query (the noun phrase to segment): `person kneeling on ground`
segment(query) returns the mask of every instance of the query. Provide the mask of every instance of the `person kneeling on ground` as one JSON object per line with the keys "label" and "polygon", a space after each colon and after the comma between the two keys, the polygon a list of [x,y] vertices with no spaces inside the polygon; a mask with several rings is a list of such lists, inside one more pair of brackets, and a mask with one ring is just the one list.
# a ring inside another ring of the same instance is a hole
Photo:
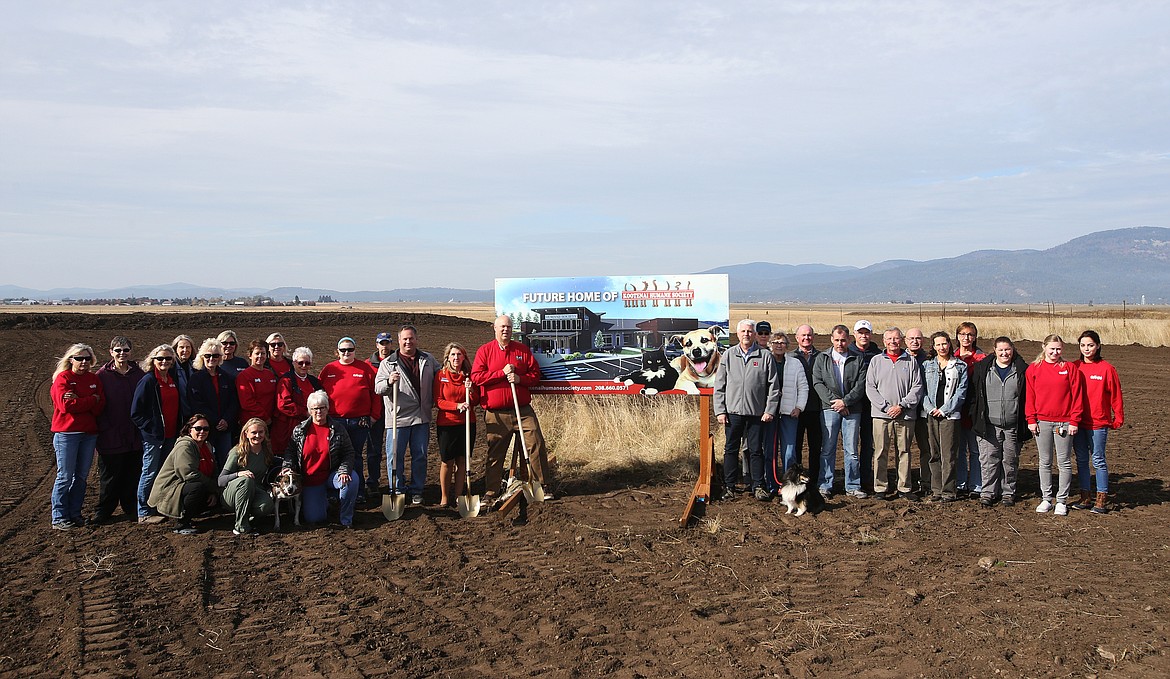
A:
{"label": "person kneeling on ground", "polygon": [[175,532],[182,535],[191,535],[197,533],[191,520],[220,504],[213,475],[216,467],[213,452],[208,440],[212,428],[208,418],[202,414],[197,414],[187,420],[169,455],[163,463],[154,482],[148,501],[160,514],[179,520]]}
{"label": "person kneeling on ground", "polygon": [[222,489],[224,504],[235,511],[235,517],[233,533],[237,535],[256,534],[250,520],[256,516],[272,514],[274,505],[269,487],[265,482],[269,470],[274,462],[268,438],[268,428],[263,421],[252,417],[244,426],[237,446],[233,447],[219,476],[219,484]]}
{"label": "person kneeling on ground", "polygon": [[351,527],[359,487],[351,475],[354,462],[354,449],[343,425],[329,417],[329,398],[325,391],[319,390],[309,395],[307,402],[310,417],[294,428],[283,466],[302,474],[302,510],[304,519],[312,525],[325,522],[329,494],[335,490],[339,496],[339,524],[345,528]]}

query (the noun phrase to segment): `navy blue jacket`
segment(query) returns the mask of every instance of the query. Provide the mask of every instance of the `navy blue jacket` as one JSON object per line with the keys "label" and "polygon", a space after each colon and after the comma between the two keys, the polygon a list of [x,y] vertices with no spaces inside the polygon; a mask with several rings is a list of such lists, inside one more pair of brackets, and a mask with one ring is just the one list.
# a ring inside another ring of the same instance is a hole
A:
{"label": "navy blue jacket", "polygon": [[218,380],[218,399],[213,390],[213,382],[208,370],[193,370],[188,380],[188,401],[192,414],[199,413],[206,415],[209,419],[210,424],[214,427],[218,421],[223,420],[234,426],[237,420],[239,408],[238,395],[234,376],[221,368],[217,368]]}
{"label": "navy blue jacket", "polygon": [[[143,440],[155,444],[162,444],[165,436],[161,399],[157,378],[152,369],[137,384],[131,405],[131,418],[142,434]],[[187,395],[181,387],[178,391],[179,399],[179,425],[181,430],[182,425],[191,414],[187,399]],[[169,372],[171,380],[178,384],[178,371],[172,367]]]}

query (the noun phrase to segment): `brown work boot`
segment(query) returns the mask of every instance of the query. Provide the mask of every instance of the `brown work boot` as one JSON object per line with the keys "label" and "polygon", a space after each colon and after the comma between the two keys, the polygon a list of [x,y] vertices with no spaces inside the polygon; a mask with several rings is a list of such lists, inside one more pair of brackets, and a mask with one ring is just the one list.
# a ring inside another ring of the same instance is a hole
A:
{"label": "brown work boot", "polygon": [[1070,505],[1071,509],[1078,510],[1090,509],[1093,505],[1093,493],[1089,490],[1082,490],[1080,492],[1080,500],[1077,502]]}
{"label": "brown work boot", "polygon": [[1107,493],[1103,492],[1098,492],[1096,495],[1096,504],[1092,507],[1091,512],[1097,514],[1105,514],[1109,512],[1106,506]]}

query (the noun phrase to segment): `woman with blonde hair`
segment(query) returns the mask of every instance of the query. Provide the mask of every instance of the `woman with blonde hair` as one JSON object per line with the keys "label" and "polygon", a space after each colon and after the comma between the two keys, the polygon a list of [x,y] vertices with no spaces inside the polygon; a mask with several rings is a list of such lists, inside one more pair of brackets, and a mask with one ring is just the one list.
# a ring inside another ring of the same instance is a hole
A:
{"label": "woman with blonde hair", "polygon": [[441,462],[440,471],[441,507],[455,507],[455,499],[461,493],[466,482],[466,457],[465,418],[471,417],[470,440],[473,444],[476,437],[474,407],[479,401],[479,388],[471,384],[470,398],[466,388],[470,383],[471,363],[464,348],[460,344],[452,342],[446,345],[443,352],[444,360],[442,367],[435,375],[433,391],[438,413],[436,420],[436,433]]}
{"label": "woman with blonde hair", "polygon": [[152,511],[149,499],[155,479],[163,462],[167,458],[181,433],[180,429],[188,414],[187,396],[184,390],[179,388],[178,370],[175,366],[175,352],[169,344],[162,344],[151,350],[141,364],[142,370],[146,373],[136,386],[131,405],[131,418],[140,431],[143,442],[143,464],[138,489],[138,523],[157,523],[163,520],[157,513]]}
{"label": "woman with blonde hair", "polygon": [[234,378],[243,370],[249,366],[249,362],[246,358],[237,355],[237,351],[239,344],[237,336],[233,330],[224,330],[215,338],[222,344],[224,357],[220,367]]}
{"label": "woman with blonde hair", "polygon": [[86,481],[94,455],[98,432],[97,417],[105,403],[101,381],[92,370],[96,355],[89,345],[78,343],[70,346],[59,359],[53,374],[51,397],[54,408],[52,420],[53,444],[58,468],[51,496],[52,528],[65,531],[85,524],[81,513],[86,487]]}
{"label": "woman with blonde hair", "polygon": [[[1065,516],[1068,512],[1067,502],[1072,478],[1072,441],[1078,430],[1083,412],[1082,382],[1076,365],[1062,360],[1063,340],[1059,335],[1051,334],[1044,339],[1041,352],[1028,368],[1025,375],[1026,388],[1025,409],[1028,426],[1037,443],[1042,500],[1035,510],[1040,514],[1054,509],[1054,515]],[[1052,487],[1052,465],[1054,452],[1059,472],[1059,482],[1054,505]]]}
{"label": "woman with blonde hair", "polygon": [[232,445],[233,431],[238,416],[239,404],[234,377],[222,368],[223,345],[213,337],[204,340],[194,358],[192,371],[188,381],[188,396],[192,410],[206,414],[211,422],[213,428],[209,438],[219,468],[225,463]]}
{"label": "woman with blonde hair", "polygon": [[233,533],[237,535],[256,534],[250,518],[272,514],[274,506],[271,495],[265,482],[273,462],[273,454],[269,445],[268,426],[258,418],[251,418],[244,424],[237,446],[232,448],[218,479],[225,505],[234,510],[235,518]]}

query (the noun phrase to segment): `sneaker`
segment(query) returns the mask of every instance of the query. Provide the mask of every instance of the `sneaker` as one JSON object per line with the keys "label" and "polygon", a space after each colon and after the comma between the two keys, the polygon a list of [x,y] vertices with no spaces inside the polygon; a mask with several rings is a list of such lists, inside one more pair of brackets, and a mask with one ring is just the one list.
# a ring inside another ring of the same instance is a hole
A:
{"label": "sneaker", "polygon": [[991,498],[984,498],[980,500],[980,504],[982,508],[990,508],[993,506],[994,502]]}
{"label": "sneaker", "polygon": [[245,530],[233,529],[233,535],[238,536],[259,536],[259,531],[254,528],[250,528]]}
{"label": "sneaker", "polygon": [[732,487],[725,487],[723,492],[720,498],[721,501],[731,501],[735,500],[736,494]]}
{"label": "sneaker", "polygon": [[[547,490],[544,490],[544,501],[551,501],[556,499],[555,495]],[[452,506],[456,506],[453,503]]]}
{"label": "sneaker", "polygon": [[423,506],[423,499],[422,495],[412,495],[409,499],[410,505],[415,506]]}
{"label": "sneaker", "polygon": [[1109,512],[1108,508],[1102,506],[1098,506],[1094,505],[1090,510],[1091,513],[1096,514],[1106,514]]}
{"label": "sneaker", "polygon": [[66,531],[71,530],[76,527],[70,522],[68,521],[61,521],[57,522],[52,522],[52,529],[57,530]]}
{"label": "sneaker", "polygon": [[1051,510],[1053,505],[1049,500],[1045,499],[1037,506],[1035,511],[1038,513],[1045,513]]}
{"label": "sneaker", "polygon": [[764,502],[770,502],[772,498],[770,493],[766,489],[762,487],[758,487],[754,492],[754,497],[758,500]]}
{"label": "sneaker", "polygon": [[187,536],[192,535],[198,534],[198,530],[191,526],[184,526],[177,528],[173,531],[175,534]]}
{"label": "sneaker", "polygon": [[847,496],[857,499],[866,499],[868,496],[866,492],[862,490],[858,489],[857,490],[853,490],[846,492]]}
{"label": "sneaker", "polygon": [[1067,505],[1064,503],[1059,502],[1055,505],[1054,514],[1058,516],[1067,516],[1069,511]]}

